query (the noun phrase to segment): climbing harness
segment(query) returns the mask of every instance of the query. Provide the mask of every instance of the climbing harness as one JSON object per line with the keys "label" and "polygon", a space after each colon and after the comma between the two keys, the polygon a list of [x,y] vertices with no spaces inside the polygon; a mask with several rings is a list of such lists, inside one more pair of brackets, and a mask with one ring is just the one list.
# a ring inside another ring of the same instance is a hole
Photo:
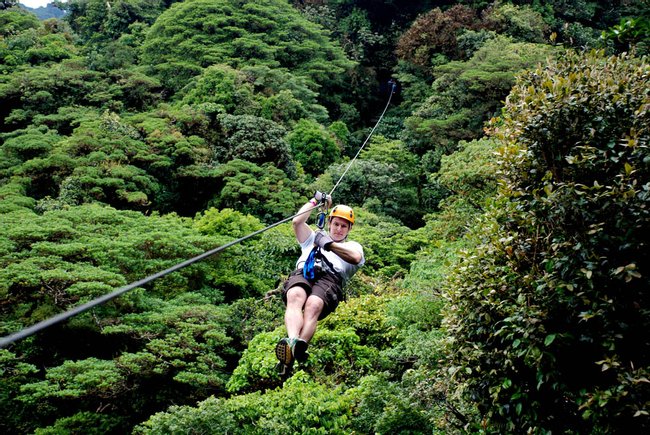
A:
{"label": "climbing harness", "polygon": [[[321,257],[323,257],[319,246],[315,246],[310,253],[303,266],[303,275],[305,279],[312,281],[315,279],[317,271],[317,265]],[[325,221],[327,214],[327,208],[328,195],[322,193],[317,191],[314,196],[315,199],[319,201],[320,212],[317,214],[316,221],[316,226],[322,231],[325,225]]]}

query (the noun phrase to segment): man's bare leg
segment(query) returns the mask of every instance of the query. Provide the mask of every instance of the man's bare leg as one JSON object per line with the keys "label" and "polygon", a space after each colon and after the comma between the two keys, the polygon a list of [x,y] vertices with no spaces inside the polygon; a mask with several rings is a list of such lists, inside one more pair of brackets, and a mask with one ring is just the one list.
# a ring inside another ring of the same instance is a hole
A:
{"label": "man's bare leg", "polygon": [[288,290],[287,295],[287,305],[285,313],[285,324],[289,338],[297,338],[299,337],[304,326],[303,308],[308,298],[305,290],[299,285]]}
{"label": "man's bare leg", "polygon": [[319,296],[310,295],[306,301],[303,316],[303,323],[300,331],[298,337],[307,342],[309,342],[314,335],[319,317],[324,307],[324,302]]}

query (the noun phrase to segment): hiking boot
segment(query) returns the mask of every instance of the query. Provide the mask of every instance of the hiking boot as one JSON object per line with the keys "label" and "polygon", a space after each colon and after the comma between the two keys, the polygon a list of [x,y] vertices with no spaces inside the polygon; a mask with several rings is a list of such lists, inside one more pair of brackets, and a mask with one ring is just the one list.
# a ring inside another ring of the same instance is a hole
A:
{"label": "hiking boot", "polygon": [[308,356],[307,352],[308,344],[305,340],[298,338],[294,343],[291,350],[294,357],[296,361],[303,362],[307,360]]}
{"label": "hiking boot", "polygon": [[288,338],[282,338],[277,344],[275,349],[276,355],[279,361],[283,364],[287,366],[291,364],[293,360],[292,350],[291,347],[290,342]]}

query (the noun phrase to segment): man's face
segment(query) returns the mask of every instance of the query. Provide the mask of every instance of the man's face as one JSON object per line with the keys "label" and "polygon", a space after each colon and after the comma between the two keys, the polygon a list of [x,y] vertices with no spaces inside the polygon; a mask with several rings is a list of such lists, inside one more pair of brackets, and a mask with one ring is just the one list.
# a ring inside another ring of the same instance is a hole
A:
{"label": "man's face", "polygon": [[339,242],[344,240],[347,236],[351,226],[350,222],[344,219],[337,217],[333,217],[329,225],[329,230],[330,236],[334,242]]}

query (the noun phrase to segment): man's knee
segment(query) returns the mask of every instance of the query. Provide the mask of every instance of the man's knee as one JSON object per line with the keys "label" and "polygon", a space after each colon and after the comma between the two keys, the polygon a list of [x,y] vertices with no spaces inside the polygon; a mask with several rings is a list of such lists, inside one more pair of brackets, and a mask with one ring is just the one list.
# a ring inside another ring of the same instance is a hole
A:
{"label": "man's knee", "polygon": [[286,296],[287,300],[287,306],[299,304],[301,308],[307,298],[307,294],[304,288],[296,286],[291,288],[287,292]]}
{"label": "man's knee", "polygon": [[304,312],[306,317],[318,318],[324,307],[324,301],[320,298],[316,296],[310,296],[307,300],[305,306]]}

